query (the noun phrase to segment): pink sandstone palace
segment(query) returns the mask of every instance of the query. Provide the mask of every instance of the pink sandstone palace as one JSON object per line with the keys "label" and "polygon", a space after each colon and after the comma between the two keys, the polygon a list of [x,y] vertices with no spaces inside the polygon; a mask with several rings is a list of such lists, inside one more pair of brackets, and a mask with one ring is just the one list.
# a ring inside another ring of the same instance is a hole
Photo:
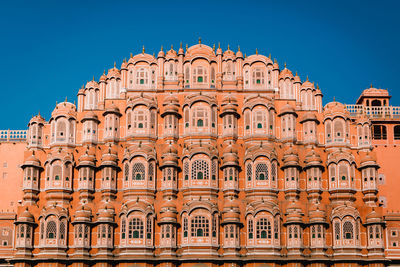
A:
{"label": "pink sandstone palace", "polygon": [[162,48],[156,57],[143,51],[104,73],[98,81],[92,80],[78,91],[77,105],[66,101],[57,104],[47,122],[40,114],[30,120],[27,131],[0,131],[0,167],[2,173],[0,227],[0,266],[35,267],[146,267],[150,266],[177,267],[357,266],[394,266],[400,264],[400,201],[400,181],[397,166],[400,162],[400,107],[390,106],[388,90],[371,88],[364,90],[355,105],[345,105],[334,101],[322,106],[322,91],[308,79],[304,80],[270,58],[257,53],[247,56],[238,51],[216,49],[200,43],[193,46],[164,52]]}

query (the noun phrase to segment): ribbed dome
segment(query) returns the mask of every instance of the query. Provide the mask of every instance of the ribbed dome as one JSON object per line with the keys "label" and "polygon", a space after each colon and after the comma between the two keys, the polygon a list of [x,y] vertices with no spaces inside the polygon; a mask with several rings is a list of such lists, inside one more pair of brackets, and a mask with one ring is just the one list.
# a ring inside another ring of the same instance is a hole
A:
{"label": "ribbed dome", "polygon": [[297,117],[297,115],[294,107],[287,102],[281,109],[280,112],[279,116],[281,116],[285,114],[296,114]]}
{"label": "ribbed dome", "polygon": [[366,216],[366,223],[369,224],[377,224],[382,223],[382,215],[375,210],[375,208],[373,208],[371,212]]}
{"label": "ribbed dome", "polygon": [[292,79],[293,77],[293,75],[291,71],[285,67],[279,74],[279,79],[283,79],[288,78]]}
{"label": "ribbed dome", "polygon": [[98,118],[98,116],[92,111],[88,111],[88,113],[87,111],[81,121],[82,122],[87,121],[85,120],[90,120],[99,121]]}
{"label": "ribbed dome", "polygon": [[55,109],[54,109],[52,113],[52,117],[55,118],[59,116],[76,117],[76,112],[77,114],[76,107],[74,104],[67,102],[62,102],[58,104],[57,104]]}
{"label": "ribbed dome", "polygon": [[94,80],[87,82],[87,83],[85,87],[86,89],[93,88],[99,88],[99,84],[95,81]]}
{"label": "ribbed dome", "polygon": [[28,207],[25,207],[25,209],[18,217],[17,222],[26,223],[34,223],[35,219],[34,221],[34,216],[30,213]]}
{"label": "ribbed dome", "polygon": [[29,125],[34,124],[32,123],[43,124],[46,122],[44,118],[42,117],[40,113],[37,115],[36,115],[33,117],[32,118],[29,122]]}
{"label": "ribbed dome", "polygon": [[309,111],[305,113],[304,113],[300,121],[302,123],[308,121],[316,121],[318,125],[319,123],[319,121],[316,116],[314,112]]}

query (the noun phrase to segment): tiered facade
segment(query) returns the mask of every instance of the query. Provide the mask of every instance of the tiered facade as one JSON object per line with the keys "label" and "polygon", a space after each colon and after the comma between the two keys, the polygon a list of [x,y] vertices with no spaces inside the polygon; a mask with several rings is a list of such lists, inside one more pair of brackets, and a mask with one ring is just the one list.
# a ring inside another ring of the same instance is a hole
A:
{"label": "tiered facade", "polygon": [[144,52],[123,61],[120,70],[114,66],[97,81],[91,81],[78,91],[78,105],[67,102],[57,104],[48,122],[38,115],[29,122],[28,143],[23,166],[23,200],[16,219],[15,254],[11,262],[18,266],[70,265],[122,266],[129,265],[191,266],[196,264],[234,266],[294,265],[299,264],[325,266],[339,264],[382,266],[386,265],[382,209],[378,204],[378,166],[370,135],[371,123],[367,115],[352,116],[342,103],[332,102],[323,107],[321,90],[308,80],[303,81],[286,68],[280,69],[276,61],[259,54],[244,56],[242,52],[224,51],[200,43],[189,48],[159,52],[157,58]]}

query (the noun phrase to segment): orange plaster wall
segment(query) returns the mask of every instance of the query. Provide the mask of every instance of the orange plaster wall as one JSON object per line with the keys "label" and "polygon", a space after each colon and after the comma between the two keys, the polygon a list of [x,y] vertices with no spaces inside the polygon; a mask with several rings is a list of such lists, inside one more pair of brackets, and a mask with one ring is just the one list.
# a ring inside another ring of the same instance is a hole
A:
{"label": "orange plaster wall", "polygon": [[24,156],[24,151],[26,148],[26,142],[0,142],[0,194],[1,198],[0,205],[0,212],[17,212],[18,201],[21,200],[23,195],[22,188],[23,170],[19,167],[23,164]]}

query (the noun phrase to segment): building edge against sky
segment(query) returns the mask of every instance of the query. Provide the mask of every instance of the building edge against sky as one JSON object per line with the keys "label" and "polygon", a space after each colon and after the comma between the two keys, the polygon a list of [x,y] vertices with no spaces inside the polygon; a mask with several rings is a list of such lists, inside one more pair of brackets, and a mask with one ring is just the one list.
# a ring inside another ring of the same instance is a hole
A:
{"label": "building edge against sky", "polygon": [[276,61],[257,53],[247,56],[238,51],[216,49],[200,43],[180,50],[160,51],[156,57],[143,52],[124,61],[119,69],[115,66],[101,76],[99,81],[91,81],[79,90],[77,105],[67,102],[57,104],[48,122],[38,115],[30,120],[26,139],[23,132],[5,132],[0,145],[3,170],[3,212],[0,220],[3,263],[20,266],[49,265],[56,261],[61,265],[123,265],[129,263],[167,265],[222,265],[321,265],[340,264],[385,266],[396,262],[399,256],[400,213],[396,211],[399,199],[395,191],[398,186],[397,164],[400,140],[400,108],[390,106],[388,90],[372,88],[365,89],[355,105],[345,105],[334,101],[322,106],[322,91],[308,80],[303,81],[285,67],[281,69]]}

